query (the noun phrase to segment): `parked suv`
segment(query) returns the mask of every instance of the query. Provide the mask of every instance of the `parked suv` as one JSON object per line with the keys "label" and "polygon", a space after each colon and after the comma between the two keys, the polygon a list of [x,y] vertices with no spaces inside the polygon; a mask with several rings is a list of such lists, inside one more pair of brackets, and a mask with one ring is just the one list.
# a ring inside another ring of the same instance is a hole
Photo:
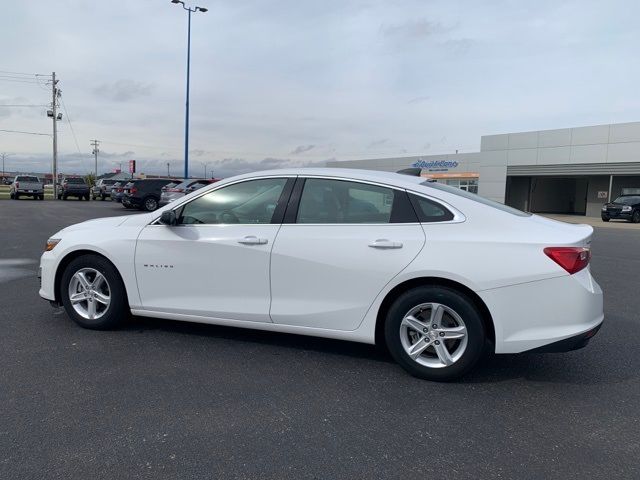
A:
{"label": "parked suv", "polygon": [[170,187],[172,186],[163,187],[159,205],[163,206],[197,189],[207,185],[213,181],[205,179],[189,179]]}
{"label": "parked suv", "polygon": [[66,199],[71,196],[76,197],[80,200],[84,199],[88,201],[90,198],[90,187],[82,177],[66,177],[63,181],[62,185],[58,192],[58,199],[68,200]]}
{"label": "parked suv", "polygon": [[162,188],[173,180],[169,179],[141,179],[132,181],[126,186],[122,200],[123,205],[127,208],[136,208],[148,211],[155,211],[159,206]]}
{"label": "parked suv", "polygon": [[640,195],[621,195],[612,202],[603,205],[601,212],[601,217],[603,221],[607,222],[611,219],[625,219],[634,223],[640,223]]}
{"label": "parked suv", "polygon": [[22,196],[30,197],[37,199],[44,200],[44,184],[38,177],[27,175],[17,175],[10,187],[10,198],[17,200]]}
{"label": "parked suv", "polygon": [[100,179],[91,189],[92,196],[92,200],[96,200],[96,198],[100,198],[103,202],[110,194],[111,187],[116,183],[116,180],[106,179]]}

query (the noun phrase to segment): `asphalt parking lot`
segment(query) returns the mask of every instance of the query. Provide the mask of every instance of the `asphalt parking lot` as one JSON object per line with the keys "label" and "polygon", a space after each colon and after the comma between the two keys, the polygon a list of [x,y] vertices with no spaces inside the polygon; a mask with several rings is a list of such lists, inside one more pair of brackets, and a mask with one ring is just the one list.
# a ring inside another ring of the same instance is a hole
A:
{"label": "asphalt parking lot", "polygon": [[566,354],[526,354],[487,357],[476,370],[457,383],[441,384],[413,379],[383,353],[370,346],[337,341],[151,319],[136,319],[124,329],[108,332],[84,331],[38,296],[37,262],[47,237],[64,226],[94,217],[133,214],[110,202],[0,202],[0,479],[56,478],[233,478],[314,479],[435,478],[459,479],[520,478],[640,478],[640,280],[640,230],[595,228],[592,270],[605,292],[606,324],[587,348]]}

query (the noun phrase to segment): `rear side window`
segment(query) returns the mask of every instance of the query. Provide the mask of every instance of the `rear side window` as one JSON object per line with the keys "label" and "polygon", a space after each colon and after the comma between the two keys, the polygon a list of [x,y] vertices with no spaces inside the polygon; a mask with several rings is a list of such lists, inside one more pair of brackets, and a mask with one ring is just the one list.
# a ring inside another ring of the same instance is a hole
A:
{"label": "rear side window", "polygon": [[297,223],[306,224],[333,224],[390,223],[395,191],[391,189],[375,185],[340,180],[320,179],[308,178],[305,183],[300,200],[297,217]]}
{"label": "rear side window", "polygon": [[442,205],[436,202],[420,196],[412,194],[410,194],[411,202],[418,216],[420,222],[440,222],[453,220],[454,216],[452,212],[447,209]]}
{"label": "rear side window", "polygon": [[433,188],[439,190],[465,198],[502,211],[514,215],[524,217],[531,216],[531,213],[525,212],[519,210],[500,203],[460,189],[440,183],[427,181],[420,184],[429,188]]}

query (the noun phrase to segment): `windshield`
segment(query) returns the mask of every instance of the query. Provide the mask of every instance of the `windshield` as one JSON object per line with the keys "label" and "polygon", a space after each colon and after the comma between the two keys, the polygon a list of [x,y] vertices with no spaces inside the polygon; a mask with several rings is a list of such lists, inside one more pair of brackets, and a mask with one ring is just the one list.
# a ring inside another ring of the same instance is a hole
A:
{"label": "windshield", "polygon": [[421,183],[421,185],[454,194],[482,204],[514,215],[523,217],[530,216],[531,213],[522,211],[495,201],[487,199],[476,194],[465,191],[458,188],[440,183],[429,181]]}
{"label": "windshield", "polygon": [[639,203],[640,203],[640,196],[620,196],[612,203],[614,203],[626,205],[633,205]]}

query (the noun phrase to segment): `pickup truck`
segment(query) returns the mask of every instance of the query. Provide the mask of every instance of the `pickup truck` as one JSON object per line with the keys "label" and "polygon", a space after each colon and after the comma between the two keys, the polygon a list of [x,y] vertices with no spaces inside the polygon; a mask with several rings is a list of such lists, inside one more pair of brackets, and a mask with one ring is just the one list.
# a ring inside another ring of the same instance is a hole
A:
{"label": "pickup truck", "polygon": [[90,198],[90,188],[89,186],[82,177],[66,177],[64,180],[58,192],[58,199],[68,200],[66,199],[71,196],[77,197],[80,201],[84,198],[87,202]]}
{"label": "pickup truck", "polygon": [[23,196],[27,197],[31,197],[35,199],[44,200],[44,184],[38,177],[29,175],[17,175],[10,187],[10,198],[16,200]]}
{"label": "pickup truck", "polygon": [[103,201],[110,196],[111,188],[116,182],[116,180],[106,179],[100,179],[91,189],[92,200],[99,198]]}

